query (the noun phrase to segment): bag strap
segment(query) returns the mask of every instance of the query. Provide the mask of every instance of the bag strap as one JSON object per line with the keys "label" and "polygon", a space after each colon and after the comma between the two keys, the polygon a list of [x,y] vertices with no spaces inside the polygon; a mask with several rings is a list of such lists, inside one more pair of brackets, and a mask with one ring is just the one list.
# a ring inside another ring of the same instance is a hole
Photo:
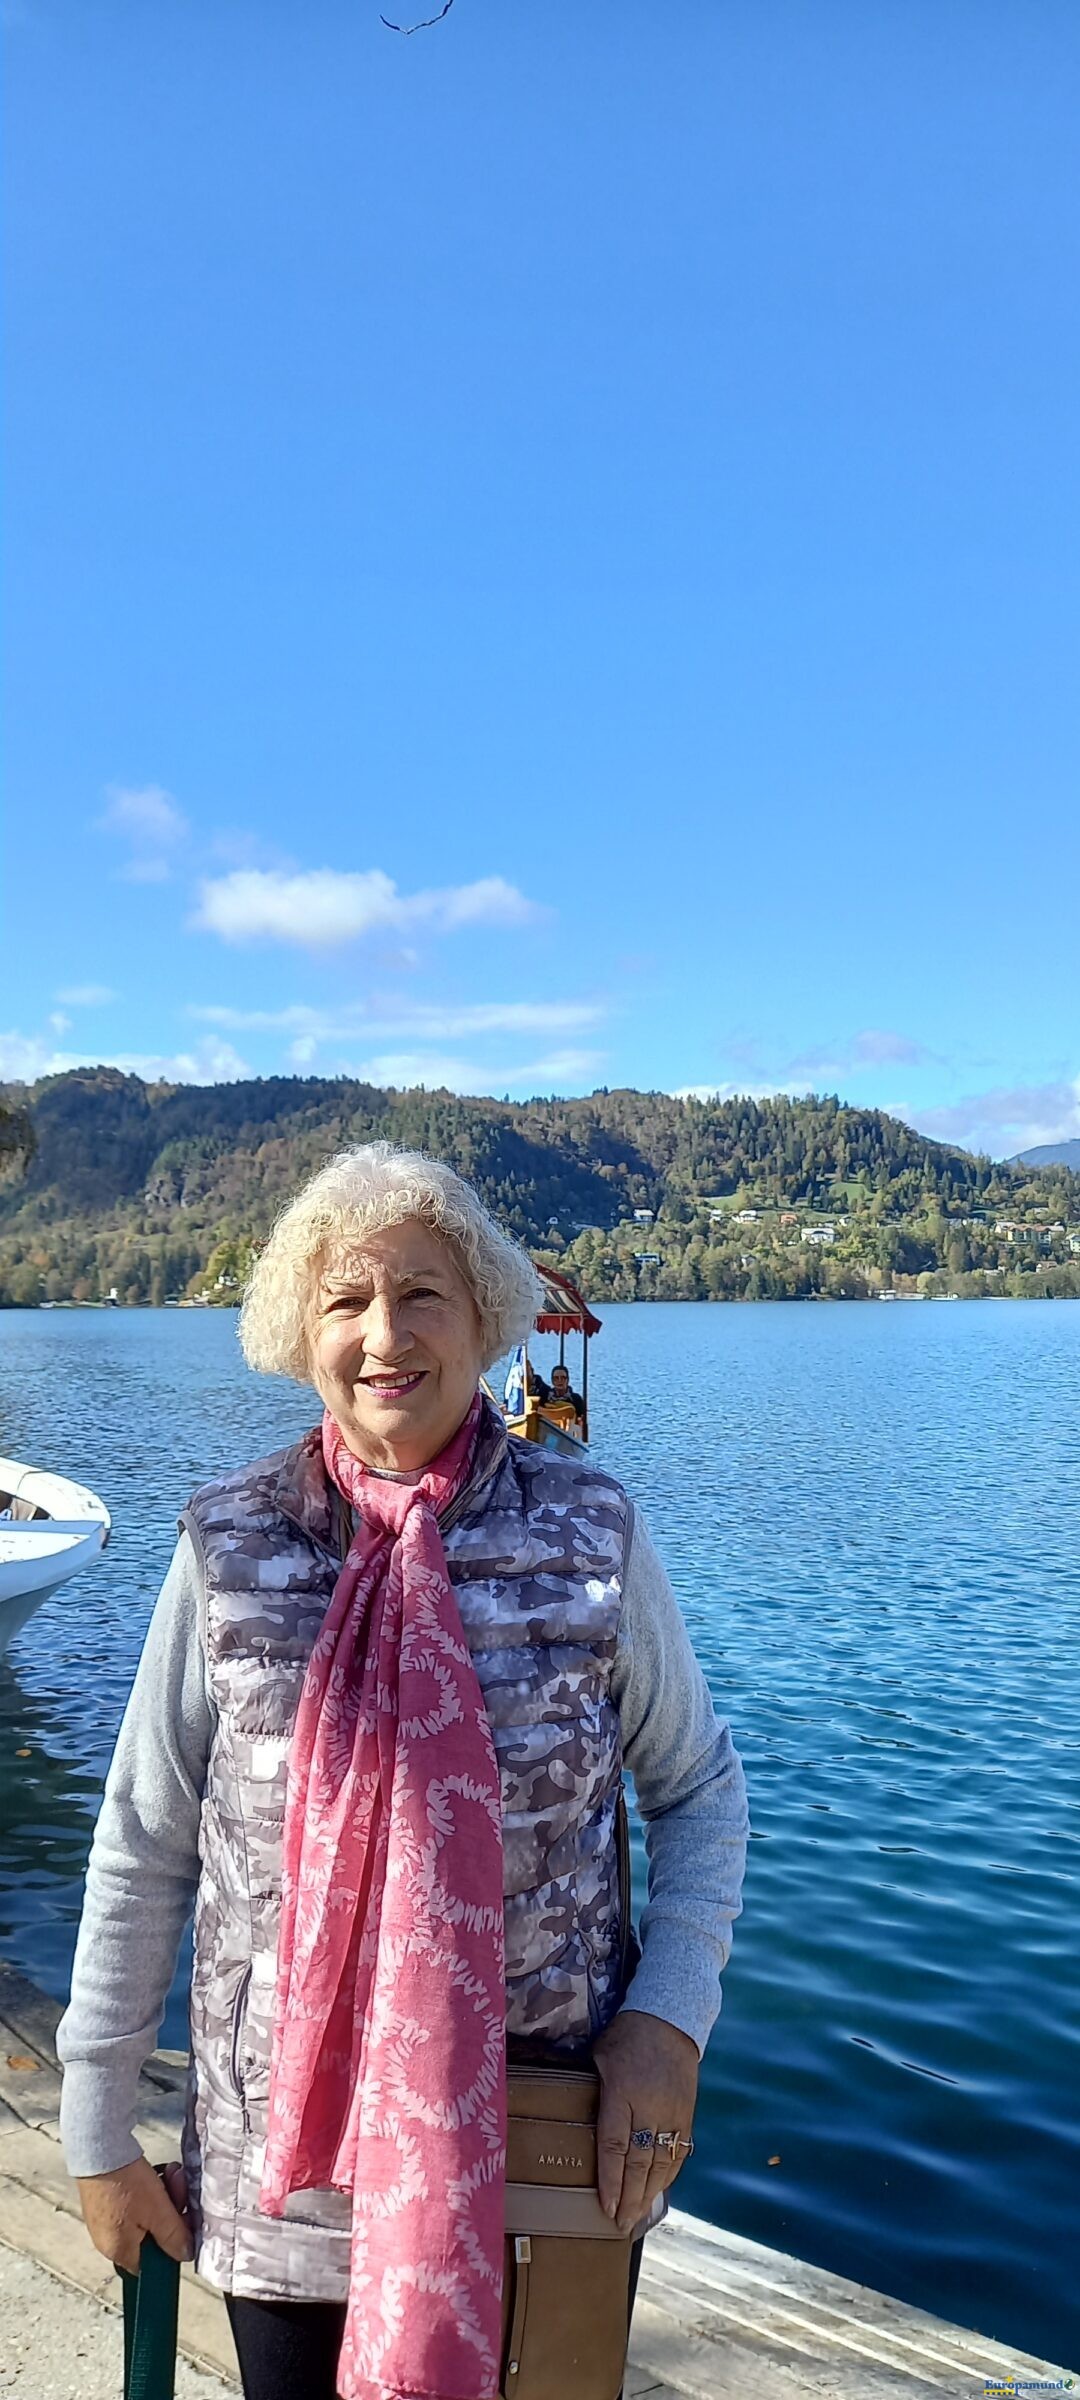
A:
{"label": "bag strap", "polygon": [[143,2238],[138,2274],[121,2269],[124,2327],[124,2400],[174,2400],[180,2272],[179,2263],[167,2255],[148,2234]]}
{"label": "bag strap", "polygon": [[630,1979],[631,1964],[637,1964],[632,1952],[640,1956],[635,1937],[632,1918],[632,1867],[629,1820],[624,1786],[620,1783],[616,1810],[615,1835],[618,1865],[620,1920],[620,1954],[619,1987],[620,2004],[625,1997]]}

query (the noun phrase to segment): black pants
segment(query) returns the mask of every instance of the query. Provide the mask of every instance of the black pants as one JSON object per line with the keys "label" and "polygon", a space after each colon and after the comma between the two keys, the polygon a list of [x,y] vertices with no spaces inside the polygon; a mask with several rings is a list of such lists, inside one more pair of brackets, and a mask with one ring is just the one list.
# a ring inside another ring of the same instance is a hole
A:
{"label": "black pants", "polygon": [[[345,2308],[339,2304],[252,2300],[226,2295],[226,2305],[235,2341],[245,2400],[336,2400],[336,2370],[344,2326]],[[632,2313],[644,2241],[640,2240],[633,2245],[630,2264],[629,2305]]]}

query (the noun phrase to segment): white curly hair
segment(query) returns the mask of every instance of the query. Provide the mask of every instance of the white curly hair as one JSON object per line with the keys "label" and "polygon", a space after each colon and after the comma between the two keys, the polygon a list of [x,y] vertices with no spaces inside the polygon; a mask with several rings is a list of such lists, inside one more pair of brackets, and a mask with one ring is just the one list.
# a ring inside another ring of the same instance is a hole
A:
{"label": "white curly hair", "polygon": [[251,1269],[242,1304],[238,1334],[246,1361],[255,1370],[310,1381],[308,1330],[317,1281],[329,1250],[387,1227],[419,1219],[447,1243],[472,1292],[481,1322],[485,1369],[529,1333],[542,1302],[542,1287],[526,1252],[499,1227],[473,1188],[445,1163],[381,1140],[341,1151],[313,1176],[278,1216],[266,1244]]}

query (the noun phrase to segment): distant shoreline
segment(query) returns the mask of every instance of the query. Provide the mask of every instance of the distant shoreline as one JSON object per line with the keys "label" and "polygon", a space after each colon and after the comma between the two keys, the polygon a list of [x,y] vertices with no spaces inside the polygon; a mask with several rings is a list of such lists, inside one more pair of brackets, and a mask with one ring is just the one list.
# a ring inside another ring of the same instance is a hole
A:
{"label": "distant shoreline", "polygon": [[207,1087],[155,1087],[117,1070],[91,1069],[47,1078],[30,1092],[14,1131],[26,1146],[0,1179],[0,1306],[83,1303],[155,1306],[186,1300],[233,1306],[279,1210],[309,1174],[338,1148],[377,1138],[442,1159],[466,1176],[507,1231],[546,1264],[562,1269],[601,1310],[607,1301],[920,1297],[1080,1297],[1080,1176],[1064,1165],[999,1164],[933,1141],[883,1112],[843,1105],[834,1094],[707,1102],[664,1094],[598,1090],[586,1099],[496,1103],[416,1090],[392,1092],[347,1079],[283,1078]]}
{"label": "distant shoreline", "polygon": [[[899,1290],[851,1293],[825,1292],[773,1295],[721,1294],[689,1297],[651,1294],[597,1298],[594,1305],[605,1308],[628,1306],[728,1307],[790,1305],[858,1305],[878,1303],[961,1301],[1029,1302],[1080,1300],[1080,1292],[1009,1291],[998,1288],[975,1292]],[[238,1314],[240,1301],[206,1301],[185,1298],[160,1302],[144,1300],[118,1302],[61,1300],[14,1303],[0,1298],[0,1314],[99,1313],[111,1316],[142,1313]]]}

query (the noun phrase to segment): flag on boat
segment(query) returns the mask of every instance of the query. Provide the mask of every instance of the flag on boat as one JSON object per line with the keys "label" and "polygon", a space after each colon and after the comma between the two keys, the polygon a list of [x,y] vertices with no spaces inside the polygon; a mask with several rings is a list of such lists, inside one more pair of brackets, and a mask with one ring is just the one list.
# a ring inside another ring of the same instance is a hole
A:
{"label": "flag on boat", "polygon": [[512,1353],[504,1385],[503,1404],[509,1416],[524,1415],[526,1388],[525,1344],[521,1343]]}

